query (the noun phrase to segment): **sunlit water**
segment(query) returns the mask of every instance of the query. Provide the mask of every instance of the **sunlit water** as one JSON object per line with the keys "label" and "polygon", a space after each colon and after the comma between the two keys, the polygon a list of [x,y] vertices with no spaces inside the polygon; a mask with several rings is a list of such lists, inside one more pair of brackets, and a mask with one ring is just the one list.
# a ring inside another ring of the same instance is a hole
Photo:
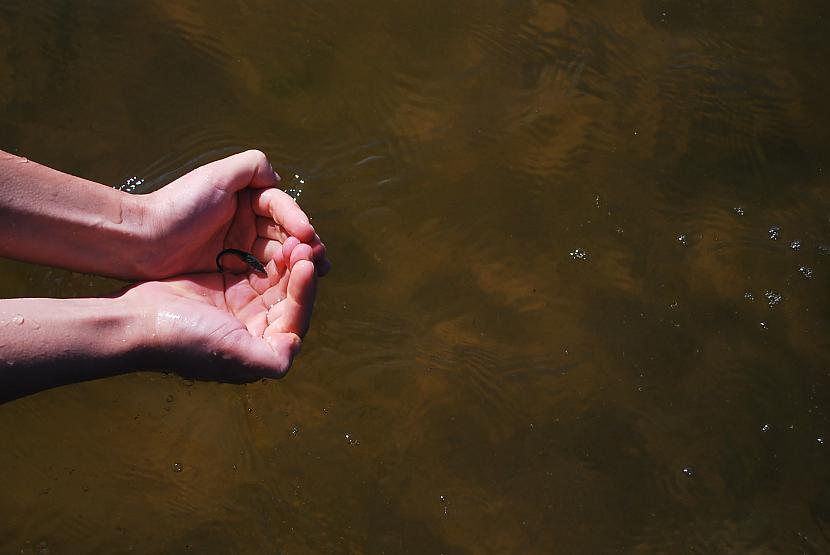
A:
{"label": "sunlit water", "polygon": [[[819,1],[461,2],[241,2],[220,7],[205,2],[44,2],[27,0],[0,4],[0,147],[49,165],[137,193],[154,190],[195,166],[248,147],[267,152],[327,243],[335,270],[322,281],[311,331],[288,379],[244,386],[185,381],[173,374],[144,373],[60,388],[0,406],[1,552],[538,553],[665,552],[827,552],[830,548],[830,296],[829,106],[827,4]],[[119,283],[3,260],[3,296],[81,296],[111,292]]]}

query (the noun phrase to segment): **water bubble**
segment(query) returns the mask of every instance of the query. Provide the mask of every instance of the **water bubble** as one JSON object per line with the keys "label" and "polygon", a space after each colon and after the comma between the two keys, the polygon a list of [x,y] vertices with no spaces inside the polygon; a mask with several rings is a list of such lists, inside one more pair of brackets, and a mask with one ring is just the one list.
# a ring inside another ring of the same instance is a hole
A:
{"label": "water bubble", "polygon": [[694,475],[694,470],[689,467],[684,467],[682,470],[682,471],[686,476],[691,477]]}
{"label": "water bubble", "polygon": [[795,250],[799,250],[801,246],[801,242],[798,240],[793,240],[790,244],[790,249]]}
{"label": "water bubble", "polygon": [[770,426],[768,424],[764,424],[761,428],[762,433],[763,432],[767,432],[770,430]]}
{"label": "water bubble", "polygon": [[768,231],[768,235],[771,240],[778,240],[778,239],[780,235],[780,227],[778,226],[772,226]]}
{"label": "water bubble", "polygon": [[780,303],[783,299],[783,295],[779,293],[772,290],[768,290],[763,294],[767,300],[769,306],[771,307],[776,305]]}
{"label": "water bubble", "polygon": [[16,314],[12,316],[11,322],[17,325],[21,325],[25,322],[25,318],[20,314]]}
{"label": "water bubble", "polygon": [[810,268],[806,266],[800,266],[799,268],[799,272],[806,278],[811,278],[813,274],[813,270]]}
{"label": "water bubble", "polygon": [[822,444],[823,444],[823,438],[819,437],[817,439],[817,443]]}
{"label": "water bubble", "polygon": [[346,432],[345,437],[346,441],[348,442],[350,446],[356,446],[360,445],[360,442],[354,438],[351,434],[347,433]]}
{"label": "water bubble", "polygon": [[136,189],[144,183],[144,179],[142,179],[136,176],[134,176],[127,179],[125,183],[120,185],[117,187],[119,190],[131,193],[135,192]]}
{"label": "water bubble", "polygon": [[179,473],[183,471],[183,466],[182,464],[178,462],[174,462],[172,465],[172,469],[174,473]]}
{"label": "water bubble", "polygon": [[733,208],[734,213],[739,216],[743,216],[745,213],[744,209],[742,207],[738,206]]}
{"label": "water bubble", "polygon": [[767,330],[769,329],[767,323],[762,321],[763,322],[759,322],[759,325],[762,329]]}
{"label": "water bubble", "polygon": [[587,260],[588,256],[587,252],[582,249],[578,248],[576,248],[570,252],[570,255],[573,259],[578,260]]}
{"label": "water bubble", "polygon": [[299,427],[295,425],[295,426],[292,427],[290,432],[292,436],[296,436],[297,435],[299,431]]}
{"label": "water bubble", "polygon": [[686,245],[687,243],[687,236],[684,234],[682,234],[677,237],[677,241],[683,245]]}

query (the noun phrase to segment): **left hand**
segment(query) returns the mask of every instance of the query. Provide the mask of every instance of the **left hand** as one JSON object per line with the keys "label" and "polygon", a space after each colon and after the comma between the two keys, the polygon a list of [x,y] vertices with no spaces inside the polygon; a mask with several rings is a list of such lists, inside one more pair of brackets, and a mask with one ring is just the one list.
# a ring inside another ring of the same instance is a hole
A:
{"label": "left hand", "polygon": [[315,272],[311,259],[311,247],[303,244],[292,249],[286,248],[266,265],[267,275],[249,271],[237,274],[213,272],[180,276],[166,280],[143,282],[130,287],[118,298],[130,307],[127,312],[140,314],[139,349],[144,355],[139,368],[149,366],[173,369],[185,377],[235,382],[252,381],[263,377],[280,378],[287,372],[301,345],[301,339],[308,329],[316,291]]}
{"label": "left hand", "polygon": [[293,247],[300,242],[311,246],[313,264],[319,276],[325,275],[331,266],[325,255],[325,247],[309,221],[308,217],[291,197],[277,188],[280,178],[261,151],[249,150],[200,167],[142,199],[145,204],[144,228],[148,234],[151,247],[141,261],[141,273],[145,279],[157,279],[183,274],[216,271],[215,257],[223,249],[234,248],[249,252],[264,263],[276,258],[283,246]]}

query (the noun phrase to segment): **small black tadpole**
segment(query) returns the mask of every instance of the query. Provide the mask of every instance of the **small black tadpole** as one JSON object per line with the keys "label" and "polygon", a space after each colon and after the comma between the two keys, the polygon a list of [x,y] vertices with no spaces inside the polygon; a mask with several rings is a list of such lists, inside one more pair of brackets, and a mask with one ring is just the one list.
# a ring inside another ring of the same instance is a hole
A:
{"label": "small black tadpole", "polygon": [[221,251],[216,258],[216,263],[219,273],[224,272],[224,269],[221,263],[221,259],[224,255],[231,254],[238,257],[256,271],[264,274],[267,273],[262,263],[250,253],[237,249],[229,248]]}

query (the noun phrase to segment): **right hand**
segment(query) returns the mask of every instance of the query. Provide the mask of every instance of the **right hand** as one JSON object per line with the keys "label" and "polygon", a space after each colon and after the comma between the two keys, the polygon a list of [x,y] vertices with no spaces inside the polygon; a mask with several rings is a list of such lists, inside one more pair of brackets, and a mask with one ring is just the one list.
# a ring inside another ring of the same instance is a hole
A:
{"label": "right hand", "polygon": [[287,240],[285,247],[266,266],[267,276],[252,272],[247,274],[213,273],[190,274],[159,281],[142,282],[126,290],[120,297],[141,312],[148,351],[153,362],[186,377],[235,382],[253,381],[262,377],[279,378],[287,372],[300,348],[301,338],[308,328],[316,292],[316,281],[312,247]]}
{"label": "right hand", "polygon": [[198,272],[213,271],[214,257],[223,249],[234,248],[253,253],[260,260],[269,260],[293,237],[310,246],[318,275],[325,275],[330,267],[324,245],[304,212],[292,198],[278,188],[280,180],[262,151],[250,150],[201,166],[155,192],[139,197],[144,214],[141,232],[150,237],[141,253],[141,279],[156,279]]}

